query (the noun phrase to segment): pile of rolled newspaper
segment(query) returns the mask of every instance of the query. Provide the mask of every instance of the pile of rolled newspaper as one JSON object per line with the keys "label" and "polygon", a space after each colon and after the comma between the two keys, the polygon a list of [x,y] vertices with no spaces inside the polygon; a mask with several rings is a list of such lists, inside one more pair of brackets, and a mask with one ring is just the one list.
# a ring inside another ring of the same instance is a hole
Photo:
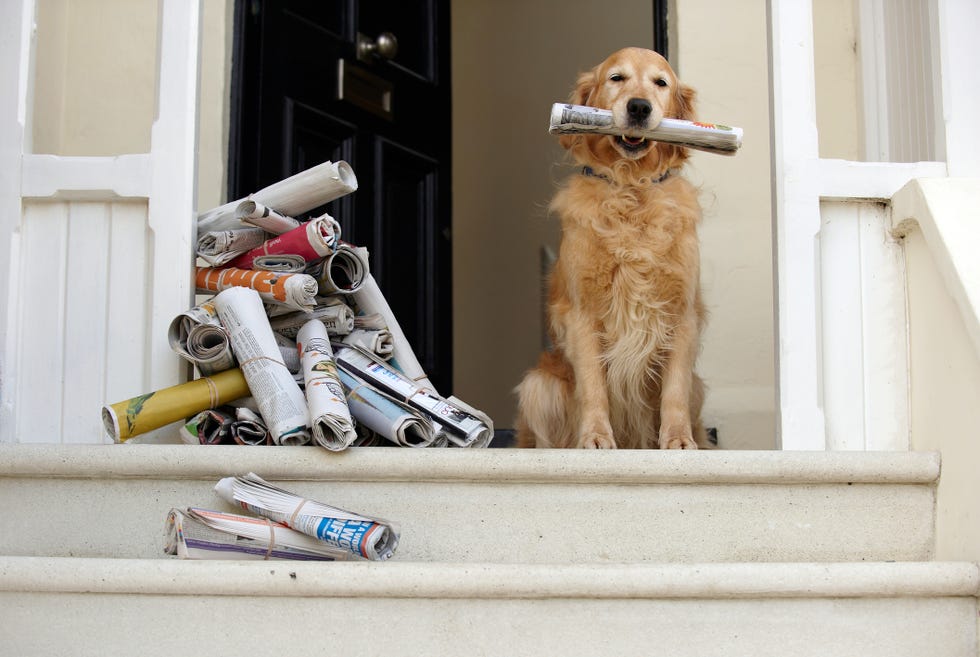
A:
{"label": "pile of rolled newspaper", "polygon": [[352,168],[344,161],[323,163],[240,199],[198,216],[198,256],[211,266],[196,269],[197,293],[214,296],[174,318],[168,330],[174,352],[193,364],[200,376],[195,380],[102,407],[105,430],[118,443],[178,421],[183,441],[196,444],[289,445],[317,444],[335,452],[354,445],[486,447],[494,436],[491,418],[454,397],[443,397],[432,386],[370,271],[367,249],[343,242],[339,224],[327,214],[302,220],[295,217],[358,189]]}

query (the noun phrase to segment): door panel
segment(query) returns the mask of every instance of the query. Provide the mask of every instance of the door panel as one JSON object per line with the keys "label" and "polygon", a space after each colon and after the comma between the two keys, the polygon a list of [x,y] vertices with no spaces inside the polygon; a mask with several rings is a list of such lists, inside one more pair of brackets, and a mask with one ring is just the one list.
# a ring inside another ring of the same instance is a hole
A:
{"label": "door panel", "polygon": [[[326,2],[314,0],[237,0],[236,29],[228,198],[237,198],[325,160],[347,160],[358,177],[359,191],[325,207],[341,224],[346,241],[369,248],[371,269],[432,383],[444,394],[452,392],[451,267],[451,174],[448,1],[347,0]],[[396,35],[399,52],[390,60],[378,57],[358,57],[358,33],[373,40],[384,31]]]}

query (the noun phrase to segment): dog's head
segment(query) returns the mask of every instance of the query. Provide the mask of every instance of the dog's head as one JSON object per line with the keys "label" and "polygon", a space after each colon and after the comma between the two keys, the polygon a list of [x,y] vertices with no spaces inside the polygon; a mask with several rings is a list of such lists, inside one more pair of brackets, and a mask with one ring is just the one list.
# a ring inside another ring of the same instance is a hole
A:
{"label": "dog's head", "polygon": [[660,171],[679,166],[687,158],[687,151],[680,147],[625,135],[632,131],[656,127],[663,118],[694,120],[695,91],[680,82],[665,58],[652,50],[630,47],[619,50],[591,70],[581,74],[569,99],[570,103],[612,110],[615,125],[624,131],[618,136],[587,134],[563,135],[558,140],[581,163],[612,168],[619,161],[633,162],[635,168],[648,172]]}

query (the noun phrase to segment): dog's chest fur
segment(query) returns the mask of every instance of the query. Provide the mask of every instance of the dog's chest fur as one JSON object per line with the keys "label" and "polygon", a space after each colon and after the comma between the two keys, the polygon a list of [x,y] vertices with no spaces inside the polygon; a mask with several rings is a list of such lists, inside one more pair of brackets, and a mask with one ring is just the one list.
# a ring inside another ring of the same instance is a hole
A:
{"label": "dog's chest fur", "polygon": [[696,226],[700,216],[690,209],[697,203],[677,203],[678,196],[696,196],[694,188],[682,178],[672,177],[662,182],[633,187],[624,187],[593,179],[576,179],[555,198],[555,205],[562,207],[563,233],[561,256],[571,293],[591,314],[601,319],[609,339],[614,340],[641,330],[649,330],[651,317],[669,318],[680,314],[686,304],[693,303],[699,272],[690,268],[698,249]]}
{"label": "dog's chest fur", "polygon": [[594,322],[600,337],[612,404],[635,402],[634,396],[658,381],[660,365],[669,350],[674,327],[688,305],[697,303],[698,270],[690,265],[698,262],[696,189],[680,177],[628,188],[580,176],[557,195],[552,206],[562,215],[563,231],[559,270],[571,297]]}

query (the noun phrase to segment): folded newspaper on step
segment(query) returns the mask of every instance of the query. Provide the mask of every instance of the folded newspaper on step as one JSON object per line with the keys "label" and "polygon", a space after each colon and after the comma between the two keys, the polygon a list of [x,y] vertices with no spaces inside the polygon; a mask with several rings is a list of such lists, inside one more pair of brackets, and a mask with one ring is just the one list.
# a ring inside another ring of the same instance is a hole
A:
{"label": "folded newspaper on step", "polygon": [[352,556],[350,552],[293,530],[282,524],[266,519],[198,508],[172,508],[166,520],[164,553],[187,559],[289,560],[349,560]]}
{"label": "folded newspaper on step", "polygon": [[369,560],[388,560],[393,554],[399,541],[399,531],[394,525],[384,520],[357,515],[341,509],[299,496],[268,483],[252,472],[244,476],[222,478],[215,487],[217,494],[226,501],[322,541],[328,544]]}

